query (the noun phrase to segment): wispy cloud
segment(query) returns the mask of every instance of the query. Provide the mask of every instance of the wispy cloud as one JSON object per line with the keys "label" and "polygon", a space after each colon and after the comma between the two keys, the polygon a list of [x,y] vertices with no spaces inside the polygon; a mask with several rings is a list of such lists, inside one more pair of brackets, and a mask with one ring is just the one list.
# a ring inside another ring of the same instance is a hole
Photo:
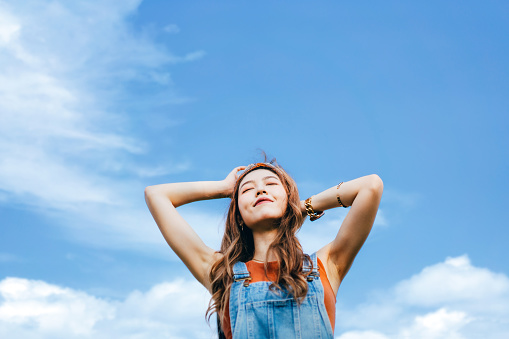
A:
{"label": "wispy cloud", "polygon": [[413,207],[418,203],[421,198],[421,194],[414,192],[403,191],[392,187],[384,188],[383,198],[382,199],[383,203],[392,204],[398,205],[401,208],[409,208]]}
{"label": "wispy cloud", "polygon": [[[73,214],[60,215],[62,224],[70,226],[65,230],[74,239],[102,248],[135,250],[149,255],[170,260],[180,261],[166,243],[143,201],[143,189],[138,189],[139,203],[130,207],[122,206],[120,210],[104,205],[91,204],[83,206]],[[202,210],[187,206],[179,210],[181,214],[208,246],[219,249],[224,227],[222,214],[209,213]],[[72,220],[77,215],[83,216],[82,220]]]}
{"label": "wispy cloud", "polygon": [[[319,221],[311,222],[307,220],[298,234],[298,237],[306,253],[313,253],[333,240],[336,236],[343,222],[349,211],[349,209],[339,208],[327,210],[326,214]],[[374,232],[378,229],[388,226],[388,222],[382,209],[379,209],[376,216],[372,232]],[[316,227],[319,227],[319,232],[316,231]]]}
{"label": "wispy cloud", "polygon": [[170,24],[164,27],[164,31],[171,34],[175,34],[180,32],[180,28],[175,24]]}
{"label": "wispy cloud", "polygon": [[23,261],[19,257],[9,253],[1,253],[0,251],[0,263],[13,262],[18,262]]}
{"label": "wispy cloud", "polygon": [[[161,164],[140,164],[139,158],[151,147],[133,132],[127,101],[145,102],[149,105],[164,105],[189,101],[175,92],[168,68],[172,65],[196,60],[204,56],[204,51],[192,51],[182,56],[175,55],[154,41],[149,35],[135,31],[127,18],[135,13],[140,0],[119,2],[85,1],[62,2],[58,1],[9,1],[0,3],[0,119],[0,202],[33,206],[66,223],[68,227],[77,226],[76,219],[91,222],[92,213],[100,212],[112,222],[106,232],[117,230],[126,233],[127,228],[114,224],[124,219],[141,221],[141,207],[134,208],[143,191],[140,182],[143,178],[185,171],[190,167],[189,162],[169,162],[169,169]],[[152,89],[146,93],[140,93],[132,86],[137,83]],[[175,25],[171,30],[175,33],[179,28]]]}

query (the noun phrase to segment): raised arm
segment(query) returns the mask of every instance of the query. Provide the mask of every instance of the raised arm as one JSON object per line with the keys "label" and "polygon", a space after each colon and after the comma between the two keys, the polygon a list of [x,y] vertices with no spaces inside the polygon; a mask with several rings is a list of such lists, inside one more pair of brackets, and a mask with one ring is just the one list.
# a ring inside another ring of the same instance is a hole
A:
{"label": "raised arm", "polygon": [[[327,273],[333,289],[336,293],[341,282],[350,268],[357,254],[364,243],[371,230],[377,213],[383,190],[383,183],[378,175],[369,175],[345,182],[338,188],[334,186],[312,197],[311,203],[312,207],[315,211],[322,211],[340,206],[336,197],[339,195],[341,202],[346,206],[351,206],[349,211],[342,224],[334,240],[319,250],[317,254],[326,267]],[[305,212],[304,201],[301,201],[302,208]]]}
{"label": "raised arm", "polygon": [[220,254],[208,247],[177,211],[177,207],[196,201],[210,199],[223,198],[231,196],[238,172],[245,168],[241,166],[233,169],[223,181],[212,181],[173,183],[150,186],[145,189],[145,199],[149,209],[160,230],[168,244],[189,269],[196,279],[210,291],[210,282],[208,277],[211,266],[219,258]]}

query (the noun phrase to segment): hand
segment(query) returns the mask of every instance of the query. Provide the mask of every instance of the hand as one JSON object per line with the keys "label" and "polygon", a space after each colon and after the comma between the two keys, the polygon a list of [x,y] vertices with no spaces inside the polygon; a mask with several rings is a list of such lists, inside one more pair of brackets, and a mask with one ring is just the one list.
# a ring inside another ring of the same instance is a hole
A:
{"label": "hand", "polygon": [[245,166],[238,166],[231,171],[223,181],[225,185],[226,189],[226,192],[225,190],[227,196],[230,197],[233,195],[233,190],[237,181],[239,176],[238,172],[243,170],[247,167]]}

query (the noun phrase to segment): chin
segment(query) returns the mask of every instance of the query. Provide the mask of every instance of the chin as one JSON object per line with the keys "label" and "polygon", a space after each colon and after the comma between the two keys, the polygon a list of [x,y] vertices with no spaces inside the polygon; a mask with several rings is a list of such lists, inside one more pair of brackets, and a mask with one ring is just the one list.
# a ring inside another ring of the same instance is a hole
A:
{"label": "chin", "polygon": [[266,216],[262,218],[253,221],[251,224],[255,228],[259,228],[256,226],[260,226],[264,228],[275,228],[279,224],[282,217],[283,216],[277,215],[273,215],[271,216]]}

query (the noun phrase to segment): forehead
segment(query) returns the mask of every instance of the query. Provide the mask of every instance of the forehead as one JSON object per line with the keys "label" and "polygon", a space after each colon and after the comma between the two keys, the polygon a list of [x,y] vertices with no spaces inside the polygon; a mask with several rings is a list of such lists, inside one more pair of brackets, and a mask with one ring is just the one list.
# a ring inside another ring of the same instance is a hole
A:
{"label": "forehead", "polygon": [[279,178],[277,174],[270,170],[261,168],[262,169],[256,169],[250,172],[244,177],[240,183],[239,188],[244,183],[248,181],[254,180],[254,181],[263,179],[264,178],[268,176],[276,177],[278,181],[280,179]]}

